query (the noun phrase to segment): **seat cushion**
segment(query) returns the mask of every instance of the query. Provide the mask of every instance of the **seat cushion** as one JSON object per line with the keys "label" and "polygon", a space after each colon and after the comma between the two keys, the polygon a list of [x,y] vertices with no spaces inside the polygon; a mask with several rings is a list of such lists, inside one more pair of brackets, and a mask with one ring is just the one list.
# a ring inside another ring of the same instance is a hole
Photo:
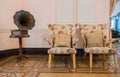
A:
{"label": "seat cushion", "polygon": [[107,54],[110,53],[108,54],[117,53],[117,50],[111,48],[105,47],[88,47],[90,48],[86,48],[84,49],[86,53],[99,54]]}
{"label": "seat cushion", "polygon": [[63,47],[55,47],[53,48],[52,48],[48,50],[48,54],[75,54],[76,52],[77,51],[73,48]]}
{"label": "seat cushion", "polygon": [[54,47],[71,47],[71,40],[72,42],[71,38],[72,40],[71,34],[60,31],[61,32],[59,32],[55,34],[54,35]]}
{"label": "seat cushion", "polygon": [[95,32],[85,33],[86,44],[86,47],[103,47],[103,35],[101,31],[93,31]]}

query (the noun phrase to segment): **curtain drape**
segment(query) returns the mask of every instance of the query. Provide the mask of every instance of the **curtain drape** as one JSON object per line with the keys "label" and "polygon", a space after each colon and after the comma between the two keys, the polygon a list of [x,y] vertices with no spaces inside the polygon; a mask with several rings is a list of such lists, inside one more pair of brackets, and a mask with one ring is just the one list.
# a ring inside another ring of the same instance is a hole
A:
{"label": "curtain drape", "polygon": [[[109,7],[110,10],[109,10],[109,18],[111,17],[111,14],[112,14],[113,10],[114,9],[115,5],[117,3],[117,0],[110,0],[110,7]],[[112,25],[109,23],[109,28],[110,30],[109,29],[110,33],[109,33],[110,35],[109,35],[109,38],[111,38],[112,41],[112,35],[111,34],[113,33],[111,32],[111,27],[110,26]],[[112,48],[112,44],[110,45],[110,48]],[[109,19],[110,20],[110,19]],[[109,22],[110,22],[110,21]]]}
{"label": "curtain drape", "polygon": [[117,3],[118,0],[110,0],[110,12],[109,10],[110,15],[110,17],[112,13],[116,3]]}

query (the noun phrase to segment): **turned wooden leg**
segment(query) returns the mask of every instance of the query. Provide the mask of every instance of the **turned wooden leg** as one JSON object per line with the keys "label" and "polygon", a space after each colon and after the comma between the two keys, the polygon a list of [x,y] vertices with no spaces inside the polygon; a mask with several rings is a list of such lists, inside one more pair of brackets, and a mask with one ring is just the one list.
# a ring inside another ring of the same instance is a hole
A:
{"label": "turned wooden leg", "polygon": [[76,58],[75,54],[71,54],[72,56],[73,64],[73,68],[76,69]]}
{"label": "turned wooden leg", "polygon": [[51,66],[51,64],[52,54],[49,54],[48,64],[48,68],[52,67]]}
{"label": "turned wooden leg", "polygon": [[118,62],[117,55],[118,54],[114,53],[114,60],[116,67],[117,69],[118,67]]}
{"label": "turned wooden leg", "polygon": [[92,68],[92,53],[90,53],[90,68]]}

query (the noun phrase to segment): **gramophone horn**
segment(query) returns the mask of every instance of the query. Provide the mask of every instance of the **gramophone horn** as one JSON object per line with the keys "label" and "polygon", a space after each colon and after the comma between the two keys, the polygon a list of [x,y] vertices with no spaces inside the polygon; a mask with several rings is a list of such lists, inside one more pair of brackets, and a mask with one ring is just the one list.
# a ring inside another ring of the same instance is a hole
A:
{"label": "gramophone horn", "polygon": [[32,14],[31,15],[28,11],[20,10],[21,11],[17,11],[13,17],[14,18],[14,22],[20,30],[29,30],[33,28],[35,24],[35,20]]}

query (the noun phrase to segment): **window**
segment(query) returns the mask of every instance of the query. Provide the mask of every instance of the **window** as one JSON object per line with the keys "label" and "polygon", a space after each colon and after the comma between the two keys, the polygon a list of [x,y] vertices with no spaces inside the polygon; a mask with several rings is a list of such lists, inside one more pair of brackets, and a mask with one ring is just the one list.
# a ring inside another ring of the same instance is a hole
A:
{"label": "window", "polygon": [[115,3],[115,7],[112,13],[111,18],[111,29],[116,31],[120,32],[120,0],[118,0],[116,4]]}
{"label": "window", "polygon": [[111,17],[111,29],[117,31],[119,31],[120,33],[120,12],[115,16]]}

